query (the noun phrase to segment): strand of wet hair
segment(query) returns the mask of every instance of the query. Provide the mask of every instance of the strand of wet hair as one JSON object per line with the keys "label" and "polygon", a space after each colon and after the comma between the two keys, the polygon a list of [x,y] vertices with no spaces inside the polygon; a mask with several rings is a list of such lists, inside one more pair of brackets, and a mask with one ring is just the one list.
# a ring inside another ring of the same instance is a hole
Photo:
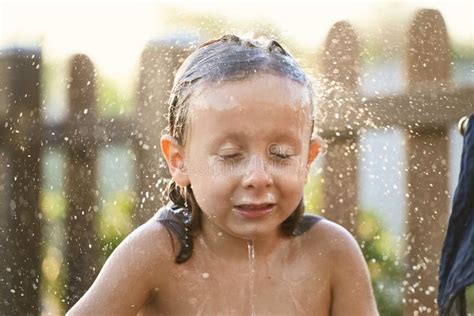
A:
{"label": "strand of wet hair", "polygon": [[[228,42],[243,45],[254,48],[260,47],[256,45],[250,40],[243,39],[236,35],[232,34],[227,34],[217,39],[209,40],[198,47],[198,49],[214,44],[222,42]],[[275,40],[270,40],[268,44],[265,48],[267,52],[276,52],[282,55],[291,57],[291,55],[282,47],[280,43]]]}

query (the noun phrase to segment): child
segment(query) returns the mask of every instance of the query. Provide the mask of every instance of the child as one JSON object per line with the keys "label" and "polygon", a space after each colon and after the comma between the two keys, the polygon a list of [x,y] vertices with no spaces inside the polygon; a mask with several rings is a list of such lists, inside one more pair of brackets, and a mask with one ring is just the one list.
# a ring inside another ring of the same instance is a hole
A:
{"label": "child", "polygon": [[315,102],[310,81],[294,59],[275,41],[242,39],[234,35],[227,35],[202,45],[187,58],[177,72],[170,98],[168,132],[161,139],[161,148],[172,176],[169,188],[170,203],[146,223],[135,230],[119,245],[108,259],[91,288],[70,311],[69,315],[351,315],[378,315],[366,266],[359,248],[353,237],[342,227],[321,217],[304,215],[303,189],[311,164],[318,154],[321,146],[320,138],[312,137],[314,125],[313,115]]}

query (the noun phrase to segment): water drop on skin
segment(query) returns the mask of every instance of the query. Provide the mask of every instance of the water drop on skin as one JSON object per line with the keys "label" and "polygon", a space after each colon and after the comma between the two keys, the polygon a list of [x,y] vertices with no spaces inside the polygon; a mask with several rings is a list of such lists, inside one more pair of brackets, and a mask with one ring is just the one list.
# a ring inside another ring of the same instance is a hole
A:
{"label": "water drop on skin", "polygon": [[252,316],[256,315],[255,314],[255,302],[254,284],[255,264],[255,251],[254,246],[252,240],[248,240],[247,243],[248,248],[249,268],[249,302],[251,313]]}

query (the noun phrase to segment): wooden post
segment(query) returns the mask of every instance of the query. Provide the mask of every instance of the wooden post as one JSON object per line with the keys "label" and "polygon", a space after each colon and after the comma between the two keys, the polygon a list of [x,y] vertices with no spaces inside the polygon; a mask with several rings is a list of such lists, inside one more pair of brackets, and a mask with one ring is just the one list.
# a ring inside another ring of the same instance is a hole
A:
{"label": "wooden post", "polygon": [[[344,125],[352,125],[355,130],[343,130],[331,129],[323,130],[321,133],[328,143],[328,149],[325,159],[325,166],[323,170],[324,194],[324,216],[348,229],[352,234],[356,235],[356,218],[358,210],[358,198],[357,193],[358,173],[357,169],[358,159],[357,153],[358,147],[358,136],[356,132],[357,127],[348,120]],[[357,36],[350,24],[346,22],[338,22],[331,29],[327,37],[322,62],[322,72],[324,80],[323,102],[321,110],[322,121],[329,116],[333,119],[346,121],[349,114],[354,111],[357,97],[360,50]]]}
{"label": "wooden post", "polygon": [[69,206],[66,221],[66,252],[65,259],[67,267],[66,303],[69,310],[91,285],[98,274],[99,241],[96,232],[96,216],[98,209],[98,189],[96,172],[97,148],[94,133],[94,127],[97,121],[96,98],[96,74],[93,64],[86,55],[74,55],[71,61],[69,73],[70,79],[68,90],[70,109],[70,114],[66,131],[65,144],[67,148],[67,162],[66,197]]}
{"label": "wooden post", "polygon": [[[12,274],[8,272],[11,268],[11,262],[9,242],[9,213],[9,204],[11,193],[9,189],[9,185],[11,177],[10,170],[11,160],[10,154],[7,147],[9,142],[10,131],[5,126],[7,119],[7,111],[10,107],[9,94],[6,89],[1,88],[0,91],[0,313],[3,314],[15,312],[11,306],[11,299],[10,286],[12,283]],[[7,70],[9,70],[11,59],[3,57],[4,53],[0,52],[0,87],[8,87],[9,80]]]}
{"label": "wooden post", "polygon": [[[10,289],[12,284],[11,261],[9,242],[10,240],[8,235],[10,222],[9,217],[9,203],[11,195],[10,189],[11,177],[10,170],[11,162],[11,158],[9,153],[5,147],[0,145],[0,314],[12,314],[15,312],[12,305]],[[7,137],[7,133],[4,130],[0,132],[0,139]],[[0,119],[0,124],[5,120]]]}
{"label": "wooden post", "polygon": [[6,239],[0,241],[1,254],[0,263],[1,292],[2,298],[0,302],[0,314],[15,314],[22,315],[39,313],[40,299],[39,291],[41,268],[40,256],[41,234],[41,213],[39,208],[40,172],[40,137],[41,133],[40,110],[40,75],[41,51],[37,49],[19,49],[15,48],[8,51],[3,51],[1,55],[0,69],[1,87],[2,92],[0,102],[4,103],[0,107],[6,109],[0,120],[2,124],[0,133],[1,143],[6,147],[10,156],[7,176],[11,178],[5,181],[10,184],[7,203],[7,213],[0,216],[8,221],[0,226],[6,227],[6,231],[2,231],[1,236]]}
{"label": "wooden post", "polygon": [[183,42],[166,40],[149,43],[142,54],[140,65],[139,87],[137,91],[138,103],[135,116],[136,127],[138,136],[135,143],[135,151],[137,155],[137,200],[133,219],[135,226],[139,226],[151,217],[164,203],[163,194],[170,177],[166,162],[162,156],[160,146],[160,139],[163,131],[167,125],[168,102],[169,94],[172,87],[175,73],[184,59],[189,53],[189,49],[185,47]]}
{"label": "wooden post", "polygon": [[[448,127],[443,125],[426,125],[418,124],[406,130],[408,173],[407,177],[408,187],[408,198],[406,220],[405,250],[406,278],[403,283],[404,299],[404,315],[433,314],[437,312],[436,302],[438,283],[438,268],[441,249],[447,223],[449,210],[448,187]],[[451,61],[447,33],[443,18],[438,11],[424,9],[418,11],[411,25],[408,36],[407,61],[408,87],[410,95],[436,94],[450,89],[450,65]],[[426,103],[419,111],[428,112],[434,110],[430,104]]]}

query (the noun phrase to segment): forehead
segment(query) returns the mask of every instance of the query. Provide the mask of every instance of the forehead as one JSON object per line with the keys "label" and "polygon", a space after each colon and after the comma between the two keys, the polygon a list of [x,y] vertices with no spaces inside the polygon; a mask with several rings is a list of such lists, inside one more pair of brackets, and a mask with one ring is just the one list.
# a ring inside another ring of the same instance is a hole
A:
{"label": "forehead", "polygon": [[191,97],[188,121],[192,138],[197,134],[205,135],[209,138],[230,134],[234,135],[239,134],[250,136],[271,136],[276,133],[292,135],[296,138],[301,137],[311,126],[311,102],[309,90],[299,83],[284,77],[266,74],[258,75],[242,80],[211,84],[203,84],[197,92]]}
{"label": "forehead", "polygon": [[[270,74],[259,74],[241,80],[229,81],[225,81],[218,83],[204,83],[199,86],[193,94],[191,100],[191,107],[194,109],[214,107],[216,109],[224,109],[242,105],[242,103],[248,103],[248,101],[261,104],[271,103],[277,105],[276,103],[284,103],[284,107],[293,106],[304,106],[310,104],[310,95],[308,89],[301,84],[289,78]],[[281,100],[275,100],[277,96]]]}

